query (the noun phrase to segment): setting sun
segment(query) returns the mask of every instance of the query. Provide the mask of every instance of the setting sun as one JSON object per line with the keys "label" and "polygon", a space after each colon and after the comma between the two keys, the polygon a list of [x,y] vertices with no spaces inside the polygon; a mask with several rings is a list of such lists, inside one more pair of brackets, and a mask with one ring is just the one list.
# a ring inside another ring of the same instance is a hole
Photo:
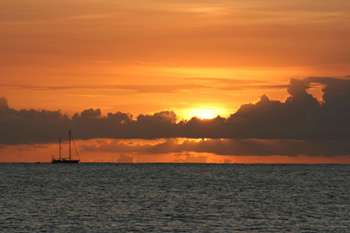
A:
{"label": "setting sun", "polygon": [[186,117],[184,118],[190,119],[194,117],[196,117],[200,119],[212,119],[220,115],[221,116],[225,115],[225,110],[220,108],[214,107],[199,107],[197,108],[192,108],[187,110],[184,115]]}

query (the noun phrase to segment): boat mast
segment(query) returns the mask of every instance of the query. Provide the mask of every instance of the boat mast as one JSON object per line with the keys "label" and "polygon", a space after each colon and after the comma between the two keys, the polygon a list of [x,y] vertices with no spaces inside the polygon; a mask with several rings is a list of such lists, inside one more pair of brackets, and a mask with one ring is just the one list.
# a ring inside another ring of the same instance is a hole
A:
{"label": "boat mast", "polygon": [[61,142],[62,144],[62,140],[60,137],[59,139],[59,160],[62,160],[62,147]]}
{"label": "boat mast", "polygon": [[72,139],[72,135],[71,130],[68,131],[69,139],[69,160],[73,159],[71,158],[72,154],[71,151],[72,153],[71,143]]}

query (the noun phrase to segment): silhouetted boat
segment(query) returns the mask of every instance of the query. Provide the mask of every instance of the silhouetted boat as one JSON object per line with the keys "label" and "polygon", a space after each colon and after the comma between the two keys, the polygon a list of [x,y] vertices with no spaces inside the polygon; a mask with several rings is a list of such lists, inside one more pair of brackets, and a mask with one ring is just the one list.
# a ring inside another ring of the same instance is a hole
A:
{"label": "silhouetted boat", "polygon": [[52,164],[76,164],[80,163],[80,160],[78,159],[72,159],[72,135],[71,130],[68,131],[69,147],[69,152],[68,157],[66,157],[62,156],[62,140],[60,137],[59,142],[59,149],[58,158],[55,158],[55,155],[52,159]]}

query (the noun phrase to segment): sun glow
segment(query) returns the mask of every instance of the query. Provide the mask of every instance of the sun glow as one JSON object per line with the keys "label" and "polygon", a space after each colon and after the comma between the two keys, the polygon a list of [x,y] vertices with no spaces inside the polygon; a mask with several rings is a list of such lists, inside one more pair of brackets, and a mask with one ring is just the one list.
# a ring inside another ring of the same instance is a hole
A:
{"label": "sun glow", "polygon": [[216,118],[218,116],[222,116],[226,115],[226,111],[223,109],[215,107],[199,107],[195,108],[192,108],[185,111],[184,116],[185,118],[190,119],[194,117],[196,117],[203,120]]}

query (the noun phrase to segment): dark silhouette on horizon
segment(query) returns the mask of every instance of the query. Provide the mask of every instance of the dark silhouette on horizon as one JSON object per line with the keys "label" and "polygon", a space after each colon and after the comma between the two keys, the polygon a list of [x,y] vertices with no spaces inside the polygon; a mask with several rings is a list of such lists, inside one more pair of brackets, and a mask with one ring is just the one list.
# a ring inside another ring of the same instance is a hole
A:
{"label": "dark silhouette on horizon", "polygon": [[80,159],[73,159],[72,154],[72,132],[70,129],[68,132],[68,144],[69,148],[68,152],[68,156],[63,156],[62,153],[62,144],[61,146],[62,140],[63,139],[59,138],[58,149],[58,158],[55,156],[53,156],[52,161],[53,164],[76,164],[80,163]]}

